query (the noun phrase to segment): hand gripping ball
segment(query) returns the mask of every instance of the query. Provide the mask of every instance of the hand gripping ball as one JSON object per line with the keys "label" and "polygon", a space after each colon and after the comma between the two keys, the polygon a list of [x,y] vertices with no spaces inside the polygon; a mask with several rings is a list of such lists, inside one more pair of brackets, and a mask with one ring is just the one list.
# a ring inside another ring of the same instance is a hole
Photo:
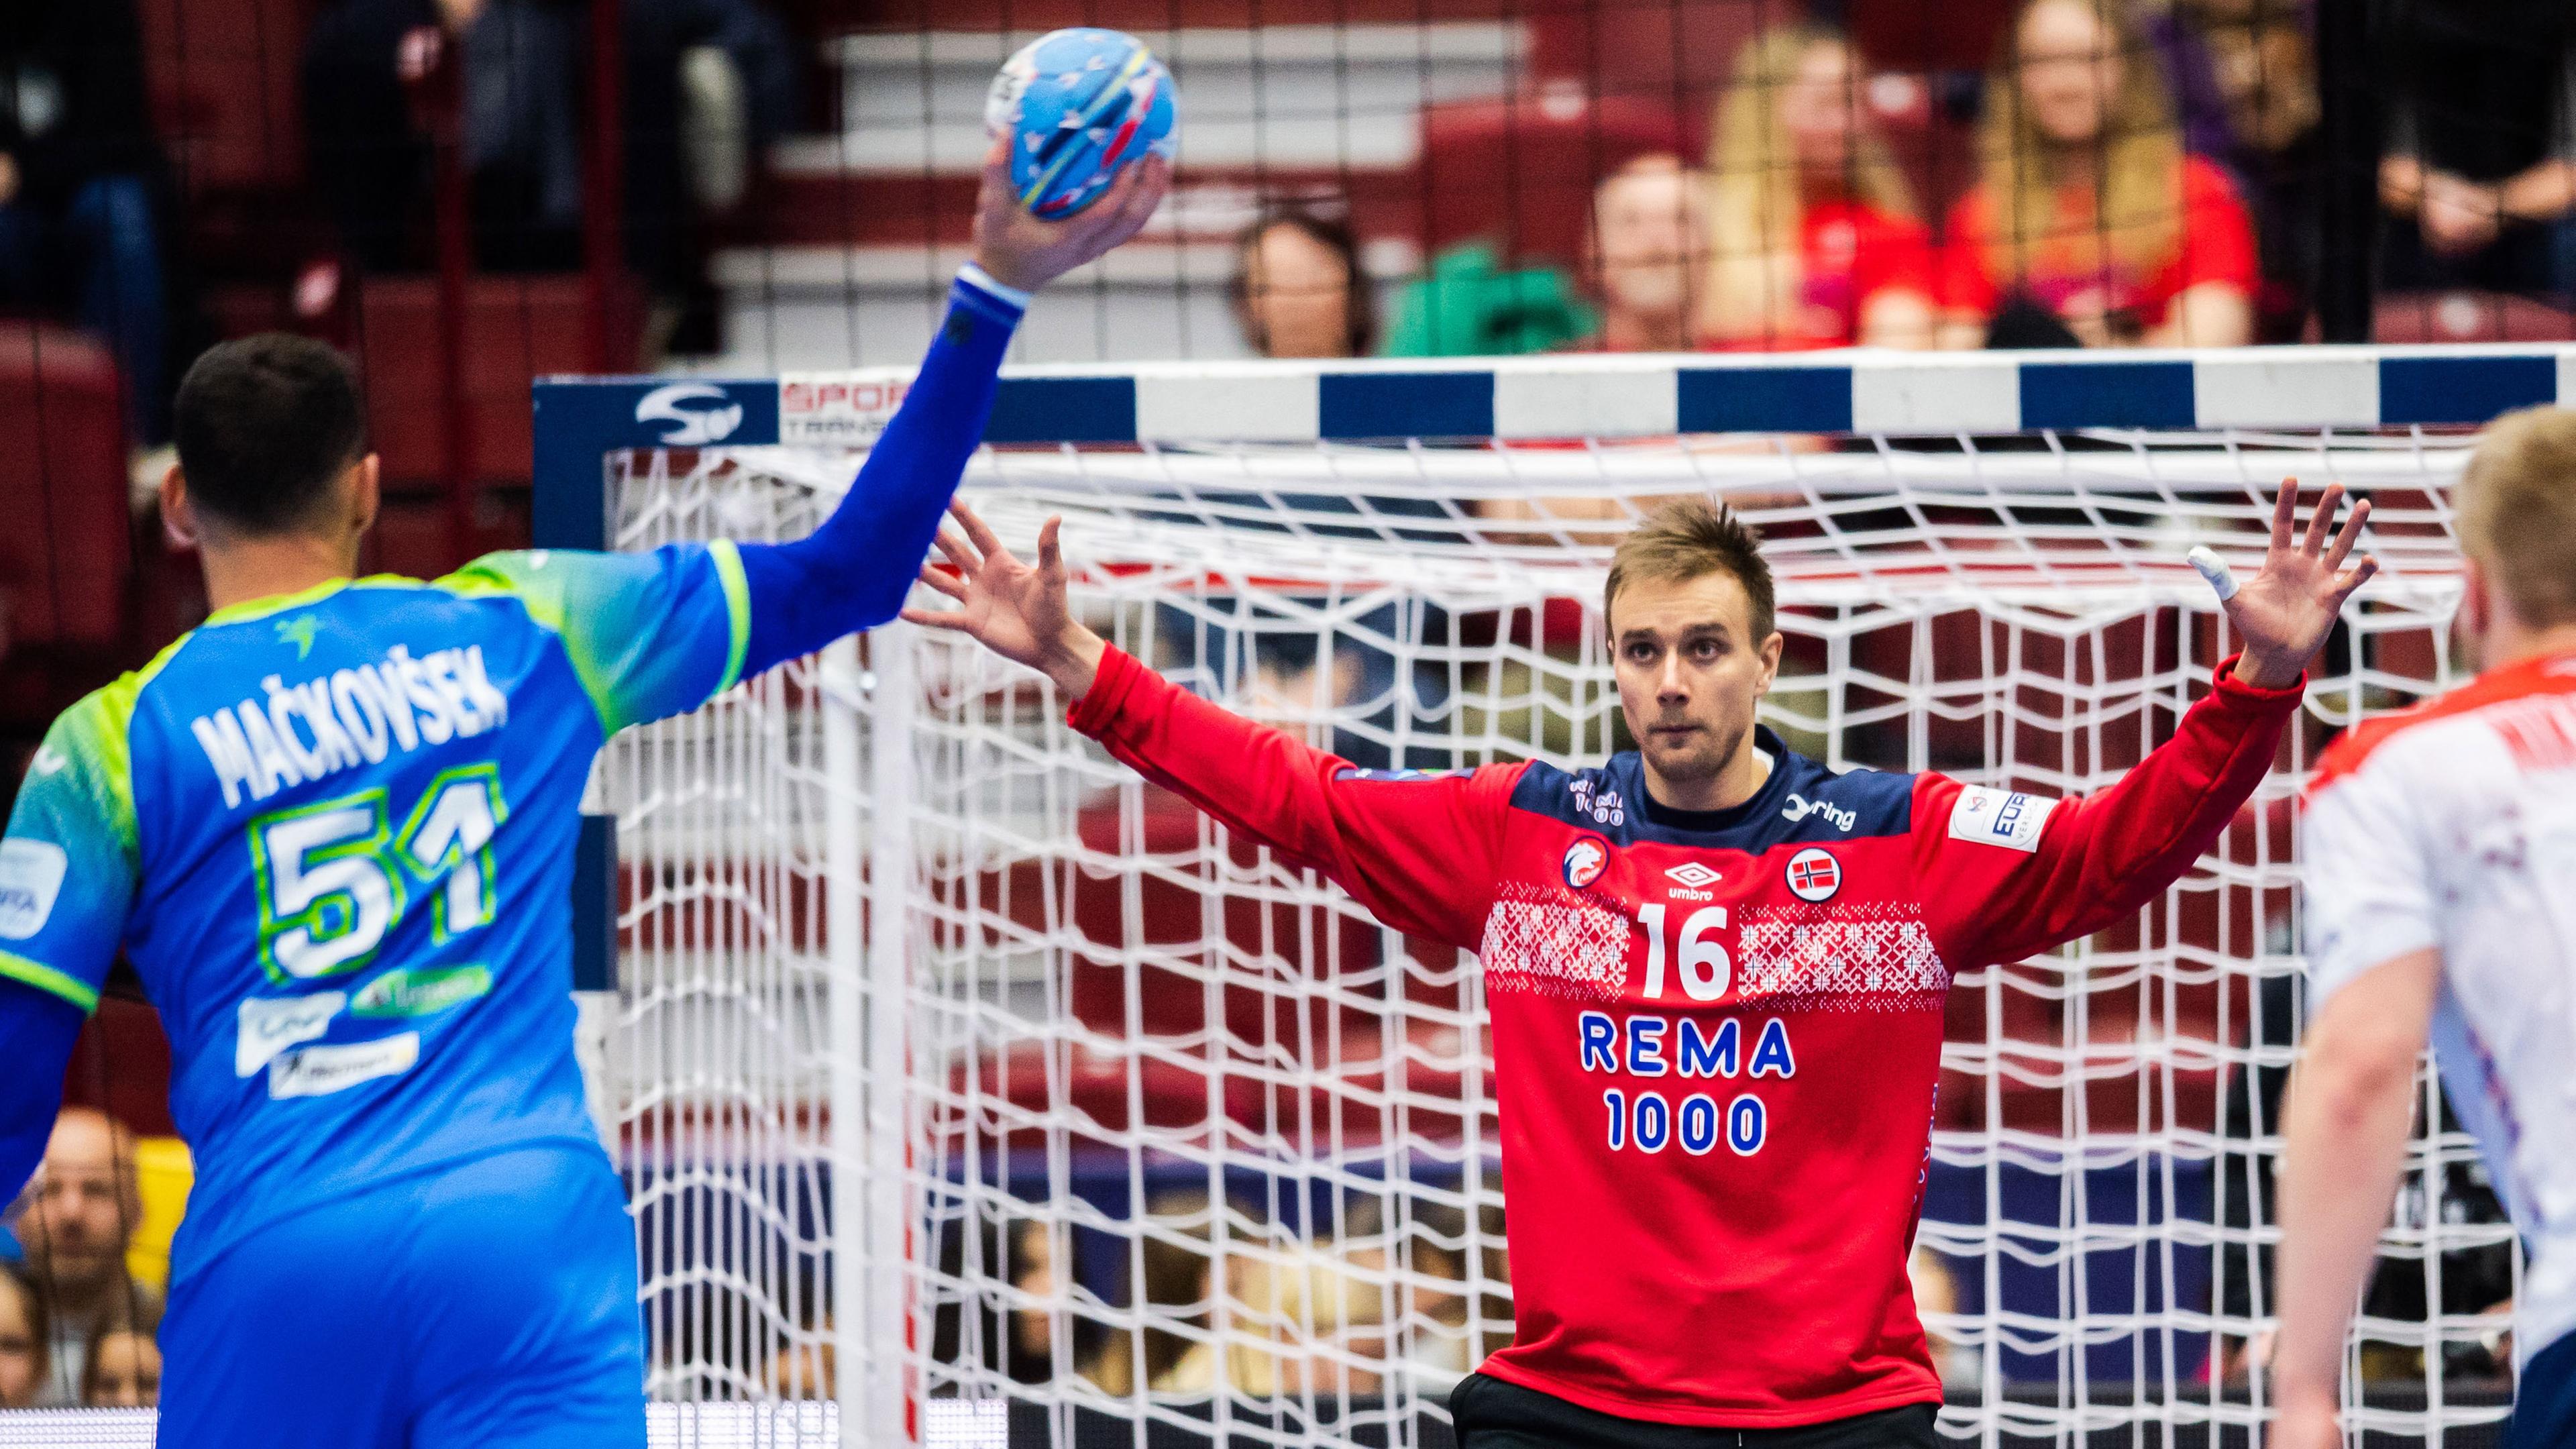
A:
{"label": "hand gripping ball", "polygon": [[1079,212],[1106,191],[1120,167],[1149,154],[1172,154],[1177,105],[1169,73],[1142,43],[1121,31],[1071,27],[1046,34],[1020,50],[1001,69],[988,93],[985,115],[988,134],[1012,136],[1010,176],[1022,204],[1040,218],[1057,219]]}

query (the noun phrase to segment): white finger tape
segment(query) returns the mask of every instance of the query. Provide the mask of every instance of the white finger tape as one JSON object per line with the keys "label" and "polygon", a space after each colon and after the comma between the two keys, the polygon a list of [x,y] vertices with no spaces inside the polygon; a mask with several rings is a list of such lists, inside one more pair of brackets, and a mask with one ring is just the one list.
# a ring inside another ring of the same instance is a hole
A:
{"label": "white finger tape", "polygon": [[2204,545],[2191,548],[2186,559],[2209,584],[2221,602],[2231,599],[2239,589],[2232,572],[2223,558],[2210,547]]}

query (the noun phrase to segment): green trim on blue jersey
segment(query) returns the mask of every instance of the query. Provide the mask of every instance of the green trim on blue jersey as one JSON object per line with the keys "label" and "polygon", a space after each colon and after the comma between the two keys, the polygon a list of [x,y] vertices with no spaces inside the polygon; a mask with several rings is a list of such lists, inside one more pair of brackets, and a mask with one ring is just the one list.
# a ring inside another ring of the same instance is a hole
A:
{"label": "green trim on blue jersey", "polygon": [[729,612],[730,632],[727,660],[719,681],[709,697],[719,696],[739,682],[746,657],[751,625],[751,606],[748,586],[737,545],[730,539],[717,539],[708,543],[708,550],[723,590]]}
{"label": "green trim on blue jersey", "polygon": [[0,951],[0,979],[14,980],[62,999],[86,1013],[94,1012],[99,1002],[99,992],[66,973],[5,951]]}
{"label": "green trim on blue jersey", "polygon": [[211,612],[200,628],[252,621],[320,601],[348,588],[404,588],[415,589],[429,587],[424,581],[400,575],[381,574],[360,577],[331,579],[294,592],[263,596],[237,602]]}
{"label": "green trim on blue jersey", "polygon": [[737,551],[729,544],[677,544],[646,553],[540,550],[489,554],[437,583],[461,596],[506,596],[518,600],[532,620],[560,640],[577,679],[593,705],[604,734],[694,710],[736,682],[749,648],[748,588]]}
{"label": "green trim on blue jersey", "polygon": [[121,676],[77,702],[58,719],[39,755],[53,749],[54,738],[86,758],[68,763],[80,766],[81,777],[94,783],[93,795],[132,869],[140,871],[139,833],[132,788],[130,728],[139,693],[191,637],[184,634],[142,669]]}
{"label": "green trim on blue jersey", "polygon": [[560,611],[540,608],[540,596],[522,590],[516,582],[499,573],[496,561],[514,554],[492,554],[476,559],[459,569],[430,582],[428,586],[448,592],[462,598],[514,598],[526,605],[532,618],[549,632],[561,633]]}

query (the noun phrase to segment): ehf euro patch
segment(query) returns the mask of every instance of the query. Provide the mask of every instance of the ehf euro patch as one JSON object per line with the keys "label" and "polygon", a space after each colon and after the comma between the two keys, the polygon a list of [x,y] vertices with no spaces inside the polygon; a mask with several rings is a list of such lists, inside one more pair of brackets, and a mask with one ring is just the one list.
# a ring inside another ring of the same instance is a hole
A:
{"label": "ehf euro patch", "polygon": [[1837,893],[1842,882],[1841,868],[1834,856],[1822,848],[1810,847],[1792,854],[1786,865],[1783,877],[1789,890],[1801,900],[1813,903],[1829,900]]}
{"label": "ehf euro patch", "polygon": [[1567,849],[1561,861],[1562,876],[1569,889],[1582,890],[1597,880],[1606,868],[1609,857],[1607,844],[1596,836],[1578,837]]}
{"label": "ehf euro patch", "polygon": [[1997,846],[2026,853],[2037,852],[2046,820],[2059,802],[2054,799],[1974,785],[1963,787],[1951,813],[1947,835],[1954,839]]}

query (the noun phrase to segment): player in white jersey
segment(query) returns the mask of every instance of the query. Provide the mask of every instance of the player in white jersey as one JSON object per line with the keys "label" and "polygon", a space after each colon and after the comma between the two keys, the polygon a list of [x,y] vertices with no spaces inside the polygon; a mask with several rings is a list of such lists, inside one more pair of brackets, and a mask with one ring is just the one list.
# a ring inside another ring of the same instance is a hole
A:
{"label": "player in white jersey", "polygon": [[2325,753],[2308,798],[2306,828],[2311,1021],[2290,1092],[2281,1180],[2276,1449],[2340,1447],[2336,1391],[2347,1324],[2389,1214],[2417,1104],[2416,1063],[2429,1035],[2452,1109],[2475,1137],[2529,1255],[2513,1319],[2518,1382],[2509,1449],[2576,1444],[2576,412],[2535,408],[2497,421],[2467,467],[2455,498],[2466,571],[2456,630],[2483,671],[2473,682],[2421,707],[2355,727]]}

